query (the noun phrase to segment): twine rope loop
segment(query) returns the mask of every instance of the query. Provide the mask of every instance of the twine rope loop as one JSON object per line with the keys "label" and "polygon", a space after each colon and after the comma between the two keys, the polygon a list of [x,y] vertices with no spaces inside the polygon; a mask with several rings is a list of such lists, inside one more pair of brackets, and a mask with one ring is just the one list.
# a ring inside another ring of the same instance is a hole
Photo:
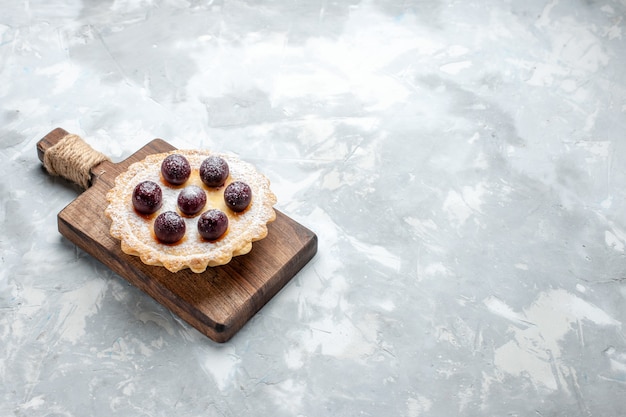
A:
{"label": "twine rope loop", "polygon": [[58,143],[46,150],[44,157],[43,165],[51,175],[64,177],[76,183],[85,189],[89,188],[91,177],[91,169],[95,166],[104,161],[111,161],[107,156],[95,150],[77,135],[73,134],[68,134],[61,139]]}

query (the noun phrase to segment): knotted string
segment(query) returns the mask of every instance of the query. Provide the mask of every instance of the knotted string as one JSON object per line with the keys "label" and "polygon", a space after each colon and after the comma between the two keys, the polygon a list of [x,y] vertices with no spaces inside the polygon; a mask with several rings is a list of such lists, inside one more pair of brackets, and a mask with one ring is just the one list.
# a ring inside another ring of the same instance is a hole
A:
{"label": "knotted string", "polygon": [[110,160],[107,156],[95,150],[85,142],[78,135],[72,134],[68,134],[61,139],[58,143],[46,150],[44,157],[43,165],[51,175],[61,176],[70,180],[76,183],[85,189],[89,188],[91,177],[91,169],[95,166],[104,161]]}

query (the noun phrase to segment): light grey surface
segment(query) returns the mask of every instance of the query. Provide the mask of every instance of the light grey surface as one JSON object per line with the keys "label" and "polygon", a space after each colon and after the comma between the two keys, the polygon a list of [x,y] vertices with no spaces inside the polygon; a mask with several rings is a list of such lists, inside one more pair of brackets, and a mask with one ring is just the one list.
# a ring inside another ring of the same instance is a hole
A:
{"label": "light grey surface", "polygon": [[[0,2],[0,343],[0,415],[5,416],[442,416],[623,416],[626,401],[626,203],[626,1],[346,1],[202,2],[193,0]],[[118,162],[157,136],[181,148],[205,148],[236,153],[270,177],[280,210],[315,231],[320,239],[318,256],[227,344],[215,344],[57,234],[55,215],[79,193],[76,187],[45,174],[35,156],[35,142],[56,126],[80,135]]]}

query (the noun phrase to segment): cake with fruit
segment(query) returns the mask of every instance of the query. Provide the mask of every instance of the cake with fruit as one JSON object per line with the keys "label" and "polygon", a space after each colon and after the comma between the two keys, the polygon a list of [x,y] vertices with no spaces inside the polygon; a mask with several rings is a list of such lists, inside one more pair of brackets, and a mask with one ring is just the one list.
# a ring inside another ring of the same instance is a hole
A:
{"label": "cake with fruit", "polygon": [[204,272],[206,268],[226,264],[235,256],[244,255],[252,249],[252,242],[265,238],[268,232],[267,225],[277,217],[273,208],[277,198],[270,189],[269,180],[252,165],[232,155],[195,150],[176,150],[171,152],[151,155],[131,166],[116,178],[114,187],[107,193],[108,206],[104,212],[111,221],[110,232],[113,237],[120,240],[122,252],[137,256],[147,265],[162,266],[173,272],[188,268],[197,273]]}

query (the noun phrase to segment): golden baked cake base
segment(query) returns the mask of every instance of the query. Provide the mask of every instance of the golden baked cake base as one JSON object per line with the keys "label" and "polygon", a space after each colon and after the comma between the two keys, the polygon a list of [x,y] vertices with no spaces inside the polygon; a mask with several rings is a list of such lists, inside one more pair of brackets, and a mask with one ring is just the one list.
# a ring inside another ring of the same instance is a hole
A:
{"label": "golden baked cake base", "polygon": [[[169,152],[151,155],[139,162],[133,164],[116,178],[114,187],[107,193],[108,206],[105,210],[105,214],[111,221],[110,234],[121,241],[121,250],[127,254],[137,256],[147,265],[162,266],[172,272],[188,268],[197,273],[203,272],[209,267],[227,264],[235,256],[244,255],[251,250],[253,242],[264,238],[267,234],[267,224],[277,218],[273,207],[276,202],[276,197],[270,189],[269,180],[252,165],[232,155],[195,150],[177,150]],[[162,243],[156,237],[153,230],[153,223],[158,214],[167,211],[180,212],[177,207],[177,196],[182,189],[190,185],[197,185],[207,193],[207,203],[203,211],[213,208],[219,209],[227,215],[229,222],[228,228],[224,235],[215,241],[208,241],[202,238],[197,230],[197,220],[200,214],[192,217],[182,216],[186,224],[186,233],[182,240],[173,244]],[[134,188],[139,183],[147,180],[153,181],[161,187],[163,196],[163,205],[156,213],[145,215],[138,213],[134,208],[131,200]],[[199,168],[203,160],[212,155],[221,156],[229,165],[230,174],[223,186],[216,188],[205,186],[199,177]],[[179,154],[186,157],[191,167],[191,174],[187,182],[179,186],[170,185],[162,177],[160,168],[163,160],[170,154]],[[242,181],[248,184],[252,191],[252,199],[249,206],[240,214],[229,209],[224,202],[223,195],[224,188],[233,181]]]}

